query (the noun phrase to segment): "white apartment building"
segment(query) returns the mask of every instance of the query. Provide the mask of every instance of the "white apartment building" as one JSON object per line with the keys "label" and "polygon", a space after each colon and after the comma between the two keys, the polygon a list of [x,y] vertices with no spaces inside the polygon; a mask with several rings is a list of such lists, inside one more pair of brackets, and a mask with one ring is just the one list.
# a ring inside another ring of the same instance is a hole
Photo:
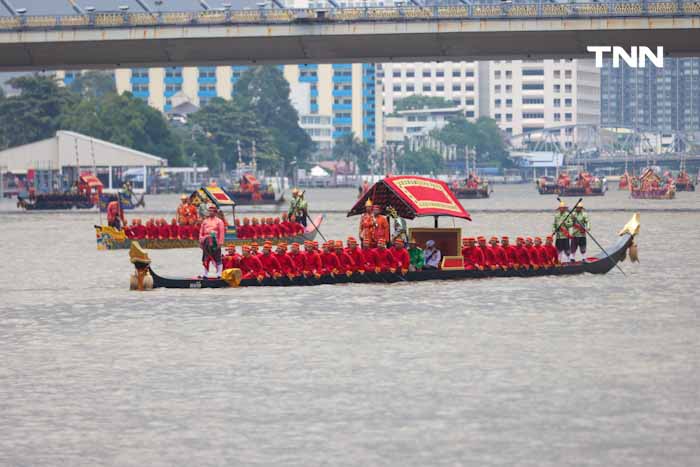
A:
{"label": "white apartment building", "polygon": [[467,118],[475,118],[479,116],[478,84],[479,80],[479,68],[476,62],[427,62],[423,63],[385,63],[378,67],[378,76],[383,81],[384,99],[384,114],[390,114],[394,112],[394,102],[398,99],[416,94],[435,97],[440,97],[453,102],[454,105],[463,108]]}
{"label": "white apartment building", "polygon": [[479,97],[481,114],[494,118],[501,128],[509,135],[519,135],[532,132],[532,140],[541,137],[538,131],[546,128],[561,127],[558,138],[564,146],[569,147],[576,141],[577,130],[571,126],[579,124],[600,124],[600,71],[595,68],[593,60],[517,60],[482,62],[479,67],[481,80]]}

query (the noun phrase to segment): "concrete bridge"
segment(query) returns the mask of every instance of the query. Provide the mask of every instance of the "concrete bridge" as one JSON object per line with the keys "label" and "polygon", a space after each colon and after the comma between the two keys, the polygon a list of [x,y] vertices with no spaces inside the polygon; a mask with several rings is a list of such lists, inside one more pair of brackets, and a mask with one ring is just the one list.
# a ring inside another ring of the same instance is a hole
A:
{"label": "concrete bridge", "polygon": [[308,63],[454,60],[593,57],[585,50],[588,45],[646,46],[652,48],[663,44],[666,55],[691,56],[700,54],[700,4],[694,1],[648,1],[576,3],[545,3],[540,0],[509,3],[472,4],[466,0],[463,6],[423,7],[413,4],[409,7],[313,9],[209,10],[197,12],[94,12],[65,16],[30,16],[19,14],[0,18],[0,70],[68,68],[101,68],[155,66],[273,63]]}

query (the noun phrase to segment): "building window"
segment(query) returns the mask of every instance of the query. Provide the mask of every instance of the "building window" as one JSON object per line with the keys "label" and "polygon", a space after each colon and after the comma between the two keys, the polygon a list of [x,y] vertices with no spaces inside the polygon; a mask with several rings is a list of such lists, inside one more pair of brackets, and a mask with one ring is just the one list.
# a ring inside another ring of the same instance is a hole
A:
{"label": "building window", "polygon": [[444,92],[444,85],[440,84],[436,85],[436,92]]}
{"label": "building window", "polygon": [[474,72],[472,71],[465,71],[465,77],[474,77]]}
{"label": "building window", "polygon": [[495,107],[500,107],[501,105],[501,99],[495,99],[494,103]]}
{"label": "building window", "polygon": [[507,93],[511,93],[512,91],[512,85],[506,85],[505,88],[505,92]]}
{"label": "building window", "polygon": [[496,70],[494,73],[494,77],[497,79],[500,79],[501,77],[501,72],[500,70]]}
{"label": "building window", "polygon": [[132,69],[132,78],[148,78],[149,76],[149,72],[147,68],[134,68],[136,69]]}
{"label": "building window", "polygon": [[399,70],[395,70],[394,72],[393,70],[392,76],[397,78],[401,77],[401,71]]}
{"label": "building window", "polygon": [[406,92],[414,92],[415,86],[412,84],[408,84],[406,87]]}
{"label": "building window", "polygon": [[553,92],[558,93],[562,92],[561,91],[561,85],[557,84],[553,85]]}
{"label": "building window", "polygon": [[572,99],[570,98],[566,98],[565,101],[565,107],[571,107],[572,105]]}
{"label": "building window", "polygon": [[523,119],[543,119],[544,117],[544,113],[539,112],[535,112],[533,113],[522,113]]}
{"label": "building window", "polygon": [[512,99],[506,99],[506,107],[512,107],[513,102]]}
{"label": "building window", "polygon": [[512,71],[509,70],[505,72],[505,75],[506,79],[512,79]]}
{"label": "building window", "polygon": [[561,77],[561,71],[559,70],[555,70],[553,74],[555,79],[560,79]]}
{"label": "building window", "polygon": [[430,70],[425,70],[422,72],[422,76],[425,77],[431,77],[431,73]]}
{"label": "building window", "polygon": [[572,85],[568,84],[566,85],[565,86],[565,93],[571,93],[572,91]]}
{"label": "building window", "polygon": [[182,78],[182,72],[181,68],[167,68],[166,71],[166,78]]}
{"label": "building window", "polygon": [[401,92],[401,85],[394,85],[393,87],[393,91],[396,92]]}
{"label": "building window", "polygon": [[570,122],[572,121],[572,113],[565,113],[565,121]]}
{"label": "building window", "polygon": [[453,84],[452,87],[452,91],[461,91],[461,85],[459,84]]}
{"label": "building window", "polygon": [[506,121],[508,122],[512,122],[512,115],[511,113],[507,113],[506,116]]}
{"label": "building window", "polygon": [[500,93],[501,91],[501,85],[495,85],[494,90],[495,93]]}
{"label": "building window", "polygon": [[146,93],[150,90],[148,84],[135,84],[133,85],[132,86],[132,92],[137,93]]}
{"label": "building window", "polygon": [[523,98],[522,102],[524,106],[525,105],[533,105],[544,104],[544,98]]}
{"label": "building window", "polygon": [[437,78],[438,77],[444,77],[444,71],[442,70],[437,70],[435,74]]}
{"label": "building window", "polygon": [[561,119],[561,114],[559,113],[554,113],[553,116],[553,120],[557,122],[559,122]]}
{"label": "building window", "polygon": [[469,118],[473,118],[475,116],[475,112],[473,111],[467,111],[465,114],[466,117]]}
{"label": "building window", "polygon": [[461,77],[461,71],[459,70],[453,70],[452,72],[452,76],[455,77]]}
{"label": "building window", "polygon": [[406,73],[406,77],[415,77],[415,71],[413,70],[407,70]]}
{"label": "building window", "polygon": [[473,106],[474,104],[474,100],[472,99],[466,99],[465,101],[465,105],[469,106]]}
{"label": "building window", "polygon": [[526,83],[522,85],[522,89],[523,91],[528,90],[542,90],[544,89],[544,85],[539,83]]}
{"label": "building window", "polygon": [[427,92],[431,91],[431,85],[427,84],[424,84],[422,88],[423,91],[429,91]]}
{"label": "building window", "polygon": [[571,79],[572,77],[572,71],[570,70],[566,70],[565,73],[565,78],[567,79]]}
{"label": "building window", "polygon": [[474,86],[470,84],[465,84],[464,89],[466,91],[474,91]]}
{"label": "building window", "polygon": [[496,113],[494,116],[495,120],[501,120],[501,115],[502,117],[501,113]]}
{"label": "building window", "polygon": [[553,99],[553,105],[556,109],[557,108],[561,107],[561,100],[560,98],[557,98]]}

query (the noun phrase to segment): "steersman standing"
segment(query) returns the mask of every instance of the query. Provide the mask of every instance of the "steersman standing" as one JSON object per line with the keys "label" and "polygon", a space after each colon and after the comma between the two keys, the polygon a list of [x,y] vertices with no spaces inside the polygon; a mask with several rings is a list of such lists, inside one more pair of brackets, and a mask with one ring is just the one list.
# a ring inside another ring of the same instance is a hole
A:
{"label": "steersman standing", "polygon": [[586,252],[587,240],[587,233],[590,229],[590,220],[588,214],[584,209],[583,204],[579,202],[570,217],[572,219],[571,260],[576,262],[576,255],[577,249],[581,251],[582,259],[583,259]]}
{"label": "steersman standing", "polygon": [[559,257],[560,262],[563,263],[571,260],[571,251],[570,247],[571,231],[573,224],[573,219],[568,213],[568,207],[564,201],[560,201],[558,209],[554,216],[553,229],[555,236],[555,244]]}

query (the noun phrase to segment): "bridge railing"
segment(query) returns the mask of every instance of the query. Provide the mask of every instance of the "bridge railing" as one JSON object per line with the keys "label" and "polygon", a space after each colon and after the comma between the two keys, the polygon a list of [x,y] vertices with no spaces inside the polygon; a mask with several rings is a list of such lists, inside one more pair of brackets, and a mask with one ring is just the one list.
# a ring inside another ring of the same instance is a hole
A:
{"label": "bridge railing", "polygon": [[440,6],[366,7],[319,9],[268,9],[222,10],[147,13],[111,12],[94,12],[84,15],[50,16],[33,16],[29,15],[0,17],[0,30],[33,30],[128,27],[171,26],[205,26],[235,24],[317,23],[398,21],[510,19],[559,18],[649,17],[700,16],[700,3],[693,0],[652,0],[558,3],[528,0],[515,0],[506,3],[499,0],[482,0],[481,2],[457,6]]}

